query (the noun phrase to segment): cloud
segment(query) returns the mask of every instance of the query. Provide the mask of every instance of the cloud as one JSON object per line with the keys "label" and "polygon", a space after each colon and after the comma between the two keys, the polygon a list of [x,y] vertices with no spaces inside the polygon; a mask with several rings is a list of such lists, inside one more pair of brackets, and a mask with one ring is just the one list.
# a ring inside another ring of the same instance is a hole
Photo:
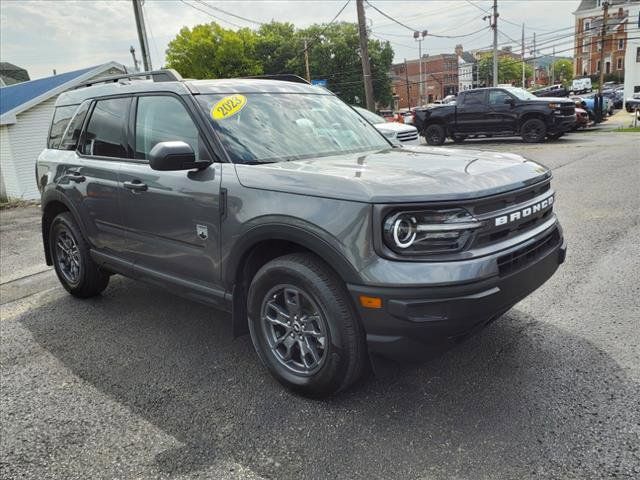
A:
{"label": "cloud", "polygon": [[[132,6],[129,0],[111,1],[28,1],[2,0],[0,4],[0,55],[1,59],[27,68],[32,78],[49,75],[54,68],[61,72],[114,60],[128,65],[132,64],[128,48],[133,45],[140,56]],[[477,30],[488,24],[482,18],[493,2],[486,0],[475,0],[476,7],[463,0],[431,1],[369,0],[376,7],[410,27],[440,34],[457,35]],[[162,65],[167,44],[182,27],[215,21],[232,28],[227,21],[251,27],[257,26],[216,10],[208,10],[218,20],[177,0],[145,0],[144,10],[153,64],[156,68]],[[346,0],[264,1],[214,1],[211,5],[243,17],[263,22],[274,20],[291,22],[300,27],[331,20]],[[555,1],[538,0],[516,1],[500,0],[499,9],[504,22],[499,22],[500,30],[513,39],[520,40],[520,22],[525,22],[539,29],[537,33],[571,26],[573,22],[572,12],[579,2],[573,0]],[[389,40],[396,53],[396,60],[417,57],[417,47],[409,30],[392,22],[367,5],[366,14],[373,38]],[[491,36],[489,30],[470,37],[457,39],[442,39],[428,37],[423,44],[423,51],[433,54],[452,51],[456,43],[462,43],[466,49],[485,47],[491,44]],[[338,20],[356,22],[356,1],[352,0]],[[194,0],[186,1],[203,10],[208,9]]]}

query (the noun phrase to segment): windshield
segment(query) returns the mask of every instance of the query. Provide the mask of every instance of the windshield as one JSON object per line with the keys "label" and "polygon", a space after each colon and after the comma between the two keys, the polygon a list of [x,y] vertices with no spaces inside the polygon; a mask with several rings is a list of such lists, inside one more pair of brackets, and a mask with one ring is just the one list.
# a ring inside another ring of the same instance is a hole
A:
{"label": "windshield", "polygon": [[239,163],[266,163],[378,150],[392,147],[378,131],[334,95],[318,94],[269,93],[252,93],[229,95],[218,94],[197,96],[198,100],[218,134],[232,161]]}
{"label": "windshield", "polygon": [[536,99],[539,97],[537,97],[531,93],[521,88],[509,87],[505,88],[504,89],[521,100],[527,100]]}
{"label": "windshield", "polygon": [[354,109],[368,121],[373,124],[387,123],[387,120],[383,117],[373,113],[370,111],[361,107],[353,106]]}

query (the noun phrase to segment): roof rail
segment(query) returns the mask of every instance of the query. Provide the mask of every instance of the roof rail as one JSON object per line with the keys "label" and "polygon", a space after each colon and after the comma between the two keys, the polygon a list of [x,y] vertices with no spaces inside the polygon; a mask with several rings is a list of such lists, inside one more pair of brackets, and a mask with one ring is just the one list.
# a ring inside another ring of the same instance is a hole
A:
{"label": "roof rail", "polygon": [[141,72],[137,72],[111,76],[105,77],[97,78],[89,82],[85,82],[75,88],[77,89],[103,83],[118,82],[121,80],[126,79],[130,80],[143,77],[147,79],[151,79],[155,82],[180,81],[183,80],[179,73],[172,69],[162,69],[160,70]]}
{"label": "roof rail", "polygon": [[254,79],[263,79],[285,81],[298,83],[311,84],[307,80],[297,75],[291,74],[267,74],[263,75],[251,76],[241,78]]}

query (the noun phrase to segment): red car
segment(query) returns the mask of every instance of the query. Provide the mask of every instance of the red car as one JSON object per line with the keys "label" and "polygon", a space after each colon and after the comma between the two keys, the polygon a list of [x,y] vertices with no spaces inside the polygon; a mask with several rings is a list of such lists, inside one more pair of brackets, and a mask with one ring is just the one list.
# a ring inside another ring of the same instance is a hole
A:
{"label": "red car", "polygon": [[589,126],[590,121],[588,112],[582,108],[576,107],[575,111],[576,115],[576,122],[573,130],[580,128],[585,128]]}

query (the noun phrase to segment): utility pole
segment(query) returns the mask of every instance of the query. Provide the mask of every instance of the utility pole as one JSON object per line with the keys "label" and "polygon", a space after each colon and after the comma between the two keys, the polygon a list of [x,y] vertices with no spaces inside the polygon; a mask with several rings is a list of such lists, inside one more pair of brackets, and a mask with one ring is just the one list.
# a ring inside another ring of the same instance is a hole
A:
{"label": "utility pole", "polygon": [[142,5],[142,0],[132,0],[138,35],[139,41],[140,42],[142,58],[145,71],[152,71],[152,65],[150,55],[143,14]]}
{"label": "utility pole", "polygon": [[525,25],[523,22],[522,27],[522,54],[521,58],[522,64],[522,88],[524,89],[526,88],[525,67]]}
{"label": "utility pole", "polygon": [[492,24],[493,34],[493,86],[496,87],[498,86],[498,37],[497,20],[499,15],[498,12],[497,0],[493,0],[493,20]]}
{"label": "utility pole", "polygon": [[130,46],[130,52],[132,56],[133,62],[134,71],[137,72],[141,71],[140,70],[139,67],[139,60],[137,60],[135,53],[135,48],[132,46]]}
{"label": "utility pole", "polygon": [[375,111],[375,106],[373,92],[373,88],[368,51],[368,44],[365,15],[364,9],[363,0],[357,0],[357,12],[359,31],[360,49],[363,73],[364,85],[365,90],[366,108],[371,111]]}
{"label": "utility pole", "polygon": [[533,52],[532,50],[533,60],[532,64],[533,72],[533,86],[534,84],[535,86],[537,77],[536,72],[536,54],[537,56],[536,47],[536,34],[534,31],[533,36]]}
{"label": "utility pole", "polygon": [[305,62],[306,74],[306,78],[309,83],[311,83],[310,70],[309,64],[308,47],[307,40],[305,37],[304,42],[304,52]]}
{"label": "utility pole", "polygon": [[406,58],[404,60],[405,72],[405,76],[407,95],[407,101],[408,107],[410,110],[411,106],[411,100],[410,87],[408,73],[408,68]]}
{"label": "utility pole", "polygon": [[555,83],[555,45],[553,48],[552,58],[551,69],[552,80],[551,85],[554,85]]}
{"label": "utility pole", "polygon": [[414,40],[418,42],[419,50],[419,99],[418,103],[420,106],[424,105],[424,90],[423,67],[422,51],[421,46],[423,41],[427,34],[426,30],[421,31],[423,32],[414,31],[413,36]]}
{"label": "utility pole", "polygon": [[603,9],[603,21],[601,33],[601,44],[600,57],[599,88],[598,92],[601,99],[603,89],[604,77],[604,69],[605,47],[605,41],[609,4],[607,0],[602,3]]}

